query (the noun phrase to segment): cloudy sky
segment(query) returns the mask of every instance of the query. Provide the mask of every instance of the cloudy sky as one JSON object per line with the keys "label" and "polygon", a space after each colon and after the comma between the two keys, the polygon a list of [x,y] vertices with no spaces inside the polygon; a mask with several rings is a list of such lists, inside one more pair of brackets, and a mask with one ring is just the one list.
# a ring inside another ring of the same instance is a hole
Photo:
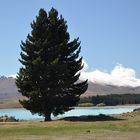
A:
{"label": "cloudy sky", "polygon": [[89,69],[88,64],[84,61],[83,60],[84,68],[81,72],[81,74],[80,79],[82,80],[86,80],[87,78],[89,82],[98,83],[98,84],[102,84],[105,85],[103,84],[118,86],[128,86],[135,87],[140,86],[140,78],[139,80],[136,76],[136,73],[134,69],[126,67],[125,68],[122,64],[118,64],[110,71],[102,71],[98,69],[91,71],[89,71]]}
{"label": "cloudy sky", "polygon": [[[121,85],[126,83],[135,85],[139,84],[140,74],[140,66],[139,64],[140,56],[140,0],[68,0],[70,1],[62,0],[21,0],[23,1],[15,0],[0,0],[0,46],[1,49],[0,54],[0,75],[9,75],[16,74],[21,66],[18,60],[20,56],[20,44],[21,40],[25,41],[27,34],[31,32],[30,24],[38,13],[39,8],[44,8],[47,12],[52,7],[56,8],[63,17],[67,20],[68,26],[68,30],[71,36],[71,39],[78,37],[80,38],[81,42],[82,49],[81,54],[88,66],[88,70],[83,72],[81,76],[82,78],[87,77],[91,80],[96,81],[112,83],[117,83]],[[118,80],[123,78],[123,80]],[[91,79],[89,78],[94,77]]]}

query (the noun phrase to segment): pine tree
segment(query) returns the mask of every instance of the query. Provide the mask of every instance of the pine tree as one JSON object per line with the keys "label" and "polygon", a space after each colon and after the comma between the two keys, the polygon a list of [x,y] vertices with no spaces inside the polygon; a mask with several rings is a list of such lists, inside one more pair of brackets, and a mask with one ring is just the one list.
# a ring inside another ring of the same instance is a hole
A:
{"label": "pine tree", "polygon": [[18,88],[20,93],[26,98],[20,101],[24,108],[31,111],[33,114],[37,113],[44,116],[46,121],[51,121],[51,113],[55,115],[62,114],[66,111],[70,110],[74,106],[76,106],[80,98],[80,95],[84,93],[87,89],[88,85],[87,80],[83,82],[78,82],[79,77],[80,75],[80,71],[83,67],[82,62],[82,57],[79,58],[79,54],[81,49],[79,39],[77,38],[70,42],[70,36],[67,30],[67,24],[63,17],[58,15],[57,9],[52,8],[47,14],[44,9],[40,9],[39,14],[36,18],[36,20],[31,23],[32,30],[30,34],[29,33],[25,42],[21,41],[21,57],[19,61],[24,65],[20,69],[18,75],[16,79],[16,84]]}

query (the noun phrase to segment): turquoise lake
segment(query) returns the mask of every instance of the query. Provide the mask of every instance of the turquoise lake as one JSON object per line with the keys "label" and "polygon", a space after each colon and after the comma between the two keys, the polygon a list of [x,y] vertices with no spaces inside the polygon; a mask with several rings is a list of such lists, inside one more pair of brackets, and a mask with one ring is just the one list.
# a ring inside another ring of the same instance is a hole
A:
{"label": "turquoise lake", "polygon": [[[132,112],[135,109],[139,107],[137,106],[113,106],[109,107],[82,107],[84,108],[80,107],[77,107],[70,111],[69,111],[62,115],[57,115],[59,116],[55,117],[52,115],[52,119],[56,119],[70,116],[74,116],[89,115],[93,115],[106,114],[104,115],[119,114],[128,112]],[[0,109],[0,116],[5,116],[3,115],[11,116],[15,116],[16,119],[25,120],[31,120],[42,119],[42,120],[45,119],[41,116],[36,115],[38,114],[33,115],[28,111],[22,108],[17,108],[19,109]]]}

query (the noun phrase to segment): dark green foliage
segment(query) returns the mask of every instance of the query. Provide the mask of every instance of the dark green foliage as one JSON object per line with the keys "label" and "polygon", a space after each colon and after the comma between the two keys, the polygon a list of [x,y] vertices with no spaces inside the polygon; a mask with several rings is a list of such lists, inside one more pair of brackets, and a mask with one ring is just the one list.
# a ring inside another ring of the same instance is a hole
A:
{"label": "dark green foliage", "polygon": [[78,106],[81,107],[88,107],[93,106],[92,100],[92,96],[87,96],[89,97],[81,97],[78,103]]}
{"label": "dark green foliage", "polygon": [[84,103],[92,103],[92,96],[87,96],[89,97],[81,97],[79,103],[79,104]]}
{"label": "dark green foliage", "polygon": [[45,120],[50,120],[50,114],[52,113],[55,115],[62,114],[66,111],[70,110],[72,106],[76,106],[80,98],[80,95],[86,91],[88,86],[87,81],[82,82],[78,83],[78,80],[80,75],[80,71],[83,67],[82,62],[82,58],[83,57],[79,58],[79,54],[81,49],[79,39],[77,38],[70,42],[70,37],[67,31],[67,27],[66,22],[62,16],[58,17],[58,12],[53,7],[47,15],[44,9],[40,9],[39,14],[36,19],[31,25],[32,29],[31,34],[28,35],[26,41],[21,43],[21,49],[22,49],[20,62],[21,62],[23,66],[20,70],[16,79],[16,84],[19,90],[26,98],[20,102],[25,108],[29,110],[33,113],[37,113],[45,116]]}
{"label": "dark green foliage", "polygon": [[123,95],[119,94],[113,94],[109,95],[101,95],[93,96],[92,99],[93,104],[96,105],[102,103],[103,103],[108,106],[118,105],[131,104],[140,104],[140,94],[121,94]]}

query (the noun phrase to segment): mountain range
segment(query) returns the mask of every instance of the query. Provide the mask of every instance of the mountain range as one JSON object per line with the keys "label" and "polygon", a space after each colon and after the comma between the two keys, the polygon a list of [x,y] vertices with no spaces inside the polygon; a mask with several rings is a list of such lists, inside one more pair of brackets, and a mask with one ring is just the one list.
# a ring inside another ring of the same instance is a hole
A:
{"label": "mountain range", "polygon": [[4,100],[2,99],[6,100],[13,99],[17,99],[21,97],[21,95],[18,91],[15,83],[15,79],[13,77],[9,77],[1,76],[0,79],[0,100]]}
{"label": "mountain range", "polygon": [[[98,94],[98,95],[115,94],[127,94],[125,93],[139,94],[140,92],[140,87],[121,86],[108,85],[104,84],[89,82],[88,89],[84,95],[82,96],[93,96]],[[18,99],[22,97],[20,93],[19,93],[15,83],[15,79],[13,77],[9,77],[1,76],[0,79],[0,100],[1,100]]]}

